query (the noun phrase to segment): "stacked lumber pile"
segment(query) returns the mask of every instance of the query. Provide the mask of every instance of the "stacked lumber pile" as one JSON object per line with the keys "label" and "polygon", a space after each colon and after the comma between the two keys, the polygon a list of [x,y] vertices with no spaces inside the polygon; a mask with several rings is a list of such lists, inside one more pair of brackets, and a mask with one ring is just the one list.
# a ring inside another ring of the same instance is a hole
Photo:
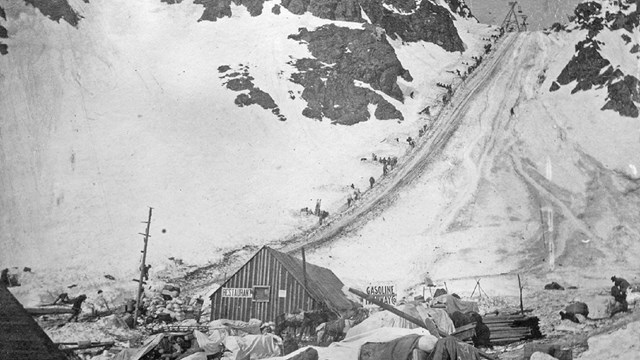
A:
{"label": "stacked lumber pile", "polygon": [[533,317],[520,315],[502,315],[498,316],[485,316],[482,321],[490,328],[490,340],[493,345],[502,345],[523,340],[536,339],[543,337],[539,327],[539,320],[537,317]]}

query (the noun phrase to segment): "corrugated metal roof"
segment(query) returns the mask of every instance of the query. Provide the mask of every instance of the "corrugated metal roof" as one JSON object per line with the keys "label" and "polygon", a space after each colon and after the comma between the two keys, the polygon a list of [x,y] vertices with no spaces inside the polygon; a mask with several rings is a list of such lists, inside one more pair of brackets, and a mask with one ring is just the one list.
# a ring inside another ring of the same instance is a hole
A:
{"label": "corrugated metal roof", "polygon": [[[319,301],[323,302],[332,310],[339,312],[350,309],[354,306],[341,289],[345,286],[331,270],[306,262],[307,282],[307,290],[312,297]],[[296,279],[299,283],[304,284],[304,277],[302,260],[265,246],[264,248],[274,257],[280,261],[283,265]]]}
{"label": "corrugated metal roof", "polygon": [[8,289],[4,285],[0,284],[0,359],[23,360],[67,360],[66,355],[61,351],[58,348],[31,316],[27,313],[23,307]]}

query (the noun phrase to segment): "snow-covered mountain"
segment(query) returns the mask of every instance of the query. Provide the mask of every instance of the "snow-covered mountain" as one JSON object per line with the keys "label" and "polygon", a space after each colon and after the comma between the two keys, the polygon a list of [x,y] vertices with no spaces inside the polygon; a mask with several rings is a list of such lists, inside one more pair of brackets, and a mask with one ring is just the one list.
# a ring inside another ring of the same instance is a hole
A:
{"label": "snow-covered mountain", "polygon": [[148,205],[155,208],[151,225],[150,261],[157,264],[172,256],[197,264],[218,260],[223,251],[247,244],[264,244],[316,226],[318,218],[299,213],[301,208],[314,206],[319,198],[323,209],[334,215],[345,203],[353,185],[365,191],[370,177],[378,178],[383,172],[382,164],[370,160],[373,152],[381,156],[402,156],[411,146],[404,140],[430,121],[425,108],[436,114],[448,90],[435,84],[457,85],[475,56],[480,56],[496,29],[476,22],[460,1],[158,1],[79,1],[3,0],[0,4],[6,15],[0,22],[7,31],[6,54],[0,57],[1,125],[1,265],[16,266],[76,268],[115,273],[136,270]]}
{"label": "snow-covered mountain", "polygon": [[[393,281],[407,289],[429,277],[437,280],[529,272],[551,276],[587,277],[618,268],[637,268],[640,231],[640,123],[638,118],[637,5],[623,0],[624,10],[607,0],[582,7],[574,21],[545,32],[500,35],[497,28],[477,23],[463,1],[252,0],[219,0],[59,1],[54,11],[39,0],[1,1],[7,19],[0,18],[0,25],[7,29],[6,54],[0,57],[0,144],[1,265],[40,268],[81,269],[83,273],[127,274],[136,270],[147,206],[154,206],[149,259],[155,267],[173,256],[194,265],[217,261],[227,252],[229,269],[265,243],[284,244],[289,251],[314,241],[306,255],[311,262],[331,267],[340,277],[354,282]],[[325,226],[318,229],[318,218],[300,209],[314,209],[317,199],[330,215]],[[372,159],[397,157],[399,163],[383,177],[383,164]],[[347,208],[356,187],[364,196]],[[368,191],[371,176],[377,183]]]}
{"label": "snow-covered mountain", "polygon": [[[637,274],[640,251],[640,173],[640,121],[637,113],[640,71],[637,50],[640,34],[635,2],[603,2],[582,4],[576,8],[576,18],[571,24],[553,27],[559,31],[527,33],[508,36],[494,56],[495,68],[481,68],[487,81],[467,83],[473,89],[452,100],[451,121],[462,118],[441,154],[425,158],[422,174],[397,193],[395,201],[378,209],[365,221],[355,222],[306,258],[341,269],[342,274],[359,274],[361,263],[353,261],[353,254],[376,261],[367,271],[369,279],[383,278],[410,286],[424,283],[425,277],[453,282],[457,278],[471,291],[478,277],[488,278],[495,292],[518,293],[514,273],[524,272],[547,279],[573,281],[580,284],[605,282],[609,273]],[[439,127],[449,126],[445,116]]]}

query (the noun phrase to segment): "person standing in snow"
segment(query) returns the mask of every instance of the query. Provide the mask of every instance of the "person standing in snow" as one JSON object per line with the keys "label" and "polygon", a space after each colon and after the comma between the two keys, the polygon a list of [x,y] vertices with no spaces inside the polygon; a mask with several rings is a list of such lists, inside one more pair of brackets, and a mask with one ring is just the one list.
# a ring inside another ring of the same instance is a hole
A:
{"label": "person standing in snow", "polygon": [[320,216],[321,208],[321,199],[317,199],[315,207],[315,210],[314,215],[319,216]]}
{"label": "person standing in snow", "polygon": [[375,181],[374,177],[370,177],[369,181],[370,183],[370,188],[372,188],[375,183]]}
{"label": "person standing in snow", "polygon": [[351,193],[349,193],[347,199],[347,206],[350,207],[353,201],[353,199]]}
{"label": "person standing in snow", "polygon": [[611,276],[611,280],[614,284],[611,289],[611,295],[615,298],[616,303],[611,311],[611,317],[620,312],[624,312],[628,311],[628,304],[626,298],[627,294],[626,292],[630,285],[629,282],[622,278],[619,278],[615,276]]}
{"label": "person standing in snow", "polygon": [[98,290],[96,298],[96,303],[100,304],[98,305],[107,309],[107,311],[110,311],[110,309],[106,300],[104,297],[103,292],[102,290]]}
{"label": "person standing in snow", "polygon": [[73,300],[73,305],[72,307],[73,313],[69,319],[68,318],[67,322],[71,322],[73,320],[78,321],[78,317],[81,312],[82,303],[87,299],[86,295],[82,294]]}
{"label": "person standing in snow", "polygon": [[619,291],[622,295],[623,293],[626,298],[627,293],[627,289],[630,287],[630,283],[626,280],[623,278],[612,276],[610,281],[614,282],[614,285]]}
{"label": "person standing in snow", "polygon": [[319,216],[319,225],[322,225],[325,218],[327,218],[329,216],[329,212],[322,210]]}

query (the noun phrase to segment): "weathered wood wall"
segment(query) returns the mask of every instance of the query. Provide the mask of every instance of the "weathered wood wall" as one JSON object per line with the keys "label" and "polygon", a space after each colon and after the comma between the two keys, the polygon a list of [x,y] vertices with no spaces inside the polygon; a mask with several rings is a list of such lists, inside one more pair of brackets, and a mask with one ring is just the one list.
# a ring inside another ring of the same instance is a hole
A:
{"label": "weathered wood wall", "polygon": [[[211,297],[212,305],[211,320],[220,319],[226,319],[247,321],[251,318],[256,318],[265,321],[276,321],[277,316],[284,313],[295,313],[302,309],[306,311],[320,309],[321,305],[311,297],[301,284],[288,272],[286,268],[264,248],[241,268],[224,283]],[[250,298],[240,298],[222,297],[222,288],[252,288],[256,286],[270,286],[269,302],[257,302]],[[280,297],[278,290],[286,290],[286,297]]]}

